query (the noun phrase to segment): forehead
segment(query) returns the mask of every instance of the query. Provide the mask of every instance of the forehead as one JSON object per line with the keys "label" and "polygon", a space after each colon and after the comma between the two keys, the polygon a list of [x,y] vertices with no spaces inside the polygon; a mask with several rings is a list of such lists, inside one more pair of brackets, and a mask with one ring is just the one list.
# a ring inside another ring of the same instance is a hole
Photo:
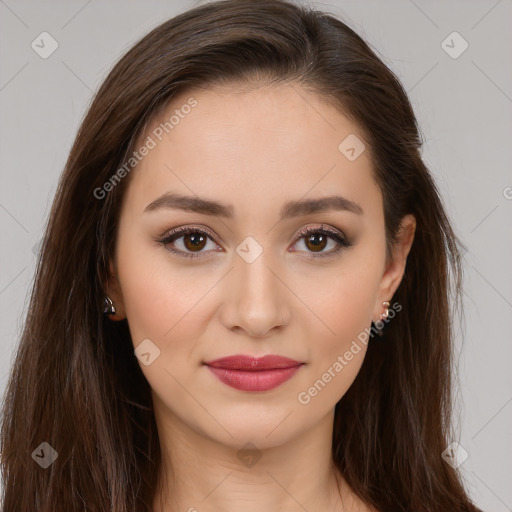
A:
{"label": "forehead", "polygon": [[166,192],[186,193],[215,199],[232,204],[249,215],[257,213],[249,207],[267,209],[275,204],[276,212],[284,202],[310,195],[316,197],[333,194],[341,194],[361,204],[380,205],[380,191],[373,178],[369,152],[363,149],[363,135],[359,128],[333,106],[296,84],[247,89],[219,87],[210,90],[193,89],[180,93],[152,120],[137,147],[149,141],[152,147],[135,168],[128,192],[130,202],[135,202],[140,211],[154,198]]}

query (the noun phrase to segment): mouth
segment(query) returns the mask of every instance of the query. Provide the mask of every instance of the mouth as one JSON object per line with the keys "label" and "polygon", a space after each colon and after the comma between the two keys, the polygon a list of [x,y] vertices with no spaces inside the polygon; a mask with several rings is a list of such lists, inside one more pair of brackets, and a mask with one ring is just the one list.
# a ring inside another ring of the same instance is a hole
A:
{"label": "mouth", "polygon": [[288,358],[282,356],[270,355],[259,358],[242,355],[234,355],[211,361],[204,363],[208,368],[220,381],[229,386],[239,390],[248,391],[264,391],[276,388],[283,383],[293,377],[304,363]]}

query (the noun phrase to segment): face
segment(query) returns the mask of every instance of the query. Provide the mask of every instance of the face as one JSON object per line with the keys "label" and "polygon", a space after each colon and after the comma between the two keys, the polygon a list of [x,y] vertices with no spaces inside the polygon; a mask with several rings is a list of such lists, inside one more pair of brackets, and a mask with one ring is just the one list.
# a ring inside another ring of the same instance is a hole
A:
{"label": "face", "polygon": [[[156,414],[174,424],[236,448],[250,441],[260,447],[277,445],[311,428],[329,413],[357,376],[366,352],[364,334],[384,311],[382,301],[390,301],[402,277],[414,227],[413,218],[391,261],[387,263],[382,196],[373,176],[368,152],[354,145],[355,136],[362,142],[362,131],[339,112],[296,84],[234,92],[223,89],[189,91],[174,98],[164,113],[154,120],[136,148],[146,145],[149,149],[131,174],[121,211],[109,292],[120,316],[126,317],[143,372],[152,389]],[[303,364],[292,369],[243,372],[221,370],[215,373],[204,363],[234,355],[254,356],[279,355]],[[218,373],[231,379],[231,385],[218,378]],[[323,205],[315,201],[327,198],[337,198]]]}

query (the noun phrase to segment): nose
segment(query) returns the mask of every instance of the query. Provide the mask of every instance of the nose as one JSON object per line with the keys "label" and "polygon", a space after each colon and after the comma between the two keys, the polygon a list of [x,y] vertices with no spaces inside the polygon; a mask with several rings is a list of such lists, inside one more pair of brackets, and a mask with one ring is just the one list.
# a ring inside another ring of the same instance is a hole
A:
{"label": "nose", "polygon": [[291,293],[286,286],[284,277],[278,266],[272,263],[264,251],[255,261],[249,263],[237,256],[234,261],[234,267],[223,282],[222,299],[222,321],[226,328],[254,338],[265,338],[284,328],[288,324],[290,315],[289,304]]}

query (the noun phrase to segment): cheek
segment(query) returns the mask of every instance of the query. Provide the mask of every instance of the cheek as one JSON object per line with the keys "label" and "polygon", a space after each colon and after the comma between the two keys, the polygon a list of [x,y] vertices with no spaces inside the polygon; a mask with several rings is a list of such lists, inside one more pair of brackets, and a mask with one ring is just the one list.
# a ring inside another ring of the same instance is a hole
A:
{"label": "cheek", "polygon": [[207,315],[204,309],[206,302],[203,300],[215,283],[214,277],[202,274],[205,279],[198,280],[198,273],[184,267],[173,266],[169,261],[169,256],[162,250],[150,247],[137,249],[132,252],[127,251],[118,265],[128,323],[134,349],[141,347],[135,354],[150,353],[148,365],[139,357],[139,365],[154,393],[154,399],[165,400],[167,408],[174,410],[181,408],[185,410],[195,410],[193,401],[187,404],[181,384],[188,381],[196,363],[199,370],[202,360],[201,347],[194,341],[200,339]]}
{"label": "cheek", "polygon": [[173,340],[193,336],[191,329],[198,325],[196,321],[201,299],[205,296],[214,283],[213,278],[202,274],[203,279],[199,280],[197,270],[172,264],[170,255],[166,253],[165,249],[151,244],[134,243],[127,240],[125,244],[120,243],[118,265],[119,278],[122,284],[123,299],[133,341],[135,347],[145,338],[151,339],[161,350]]}
{"label": "cheek", "polygon": [[357,263],[360,257],[354,257],[353,261],[345,261],[346,265],[341,265],[337,268],[321,274],[317,272],[311,281],[301,278],[299,296],[306,298],[305,302],[311,310],[304,312],[307,320],[303,325],[304,340],[308,340],[308,358],[310,366],[304,388],[307,397],[316,397],[315,402],[329,408],[344,395],[356,377],[363,362],[369,340],[368,332],[371,325],[372,314],[379,283],[377,265],[370,266],[369,261]]}
{"label": "cheek", "polygon": [[323,339],[328,340],[328,348],[350,340],[371,324],[373,310],[379,286],[378,272],[375,265],[356,261],[362,259],[355,254],[350,262],[347,258],[346,263],[335,268],[317,272],[309,278],[301,277],[299,295],[305,298],[305,302],[316,315],[318,319],[316,323],[317,333],[322,333]]}

